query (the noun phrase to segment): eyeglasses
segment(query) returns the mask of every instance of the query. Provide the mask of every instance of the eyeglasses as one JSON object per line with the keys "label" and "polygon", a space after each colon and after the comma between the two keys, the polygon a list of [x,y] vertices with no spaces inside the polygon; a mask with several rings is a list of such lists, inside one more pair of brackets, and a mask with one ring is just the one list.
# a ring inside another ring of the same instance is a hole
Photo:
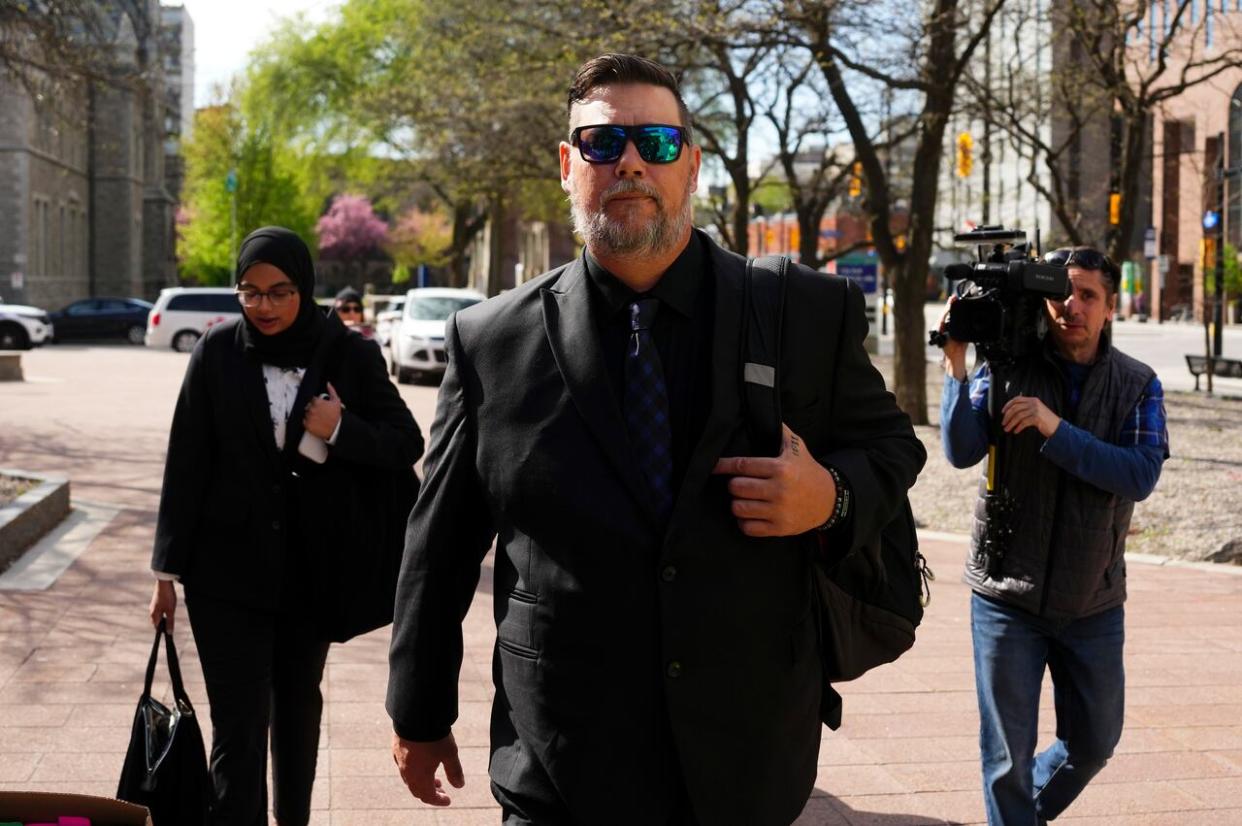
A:
{"label": "eyeglasses", "polygon": [[1108,257],[1094,249],[1087,247],[1080,247],[1076,248],[1062,248],[1046,253],[1043,257],[1044,263],[1062,267],[1076,266],[1086,270],[1097,270],[1111,273],[1115,266]]}
{"label": "eyeglasses", "polygon": [[687,131],[681,126],[649,124],[627,126],[611,124],[600,124],[576,127],[570,134],[570,144],[578,147],[582,158],[589,163],[600,164],[617,162],[624,152],[627,141],[632,141],[643,161],[654,164],[669,164],[679,159],[684,144],[688,142]]}
{"label": "eyeglasses", "polygon": [[337,311],[339,313],[356,313],[361,314],[363,310],[362,306],[358,304],[343,304],[338,306]]}
{"label": "eyeglasses", "polygon": [[266,297],[273,308],[283,306],[298,293],[298,289],[291,285],[278,285],[267,291],[261,291],[250,287],[239,288],[235,291],[242,306],[249,308],[254,308],[259,306]]}

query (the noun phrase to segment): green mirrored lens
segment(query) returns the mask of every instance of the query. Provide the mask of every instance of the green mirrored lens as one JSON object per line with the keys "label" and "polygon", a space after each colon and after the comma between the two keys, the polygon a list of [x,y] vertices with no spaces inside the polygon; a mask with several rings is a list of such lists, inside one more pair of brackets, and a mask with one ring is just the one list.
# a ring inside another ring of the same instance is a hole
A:
{"label": "green mirrored lens", "polygon": [[649,127],[642,129],[637,138],[636,143],[640,156],[649,163],[668,163],[677,159],[680,153],[681,137],[678,130],[668,127]]}

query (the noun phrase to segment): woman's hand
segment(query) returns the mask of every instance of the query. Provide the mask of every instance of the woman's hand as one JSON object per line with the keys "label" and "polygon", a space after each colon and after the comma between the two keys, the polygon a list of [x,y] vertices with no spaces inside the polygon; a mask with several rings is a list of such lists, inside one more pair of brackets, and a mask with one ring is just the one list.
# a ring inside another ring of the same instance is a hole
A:
{"label": "woman's hand", "polygon": [[329,393],[329,399],[324,399],[317,396],[311,399],[306,408],[303,420],[304,430],[324,440],[330,439],[340,420],[343,406],[332,384],[328,382],[327,386]]}
{"label": "woman's hand", "polygon": [[170,580],[161,580],[157,579],[154,588],[149,608],[150,616],[153,626],[158,628],[161,617],[167,617],[167,629],[170,633],[173,629],[177,600],[174,582]]}

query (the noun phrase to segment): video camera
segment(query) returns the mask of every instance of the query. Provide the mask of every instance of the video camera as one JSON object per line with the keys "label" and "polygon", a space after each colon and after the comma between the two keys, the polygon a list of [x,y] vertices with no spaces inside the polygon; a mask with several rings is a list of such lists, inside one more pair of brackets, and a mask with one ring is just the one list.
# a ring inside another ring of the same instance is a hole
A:
{"label": "video camera", "polygon": [[1064,299],[1071,293],[1067,268],[1038,262],[1032,254],[1023,230],[1007,230],[1000,226],[986,226],[954,236],[959,244],[976,246],[977,263],[950,264],[945,270],[946,277],[957,283],[955,290],[956,299],[951,306],[944,331],[931,331],[930,344],[943,348],[948,338],[975,344],[979,356],[993,364],[1008,364],[1022,357],[1037,345],[1045,325],[1043,305],[1045,299]]}

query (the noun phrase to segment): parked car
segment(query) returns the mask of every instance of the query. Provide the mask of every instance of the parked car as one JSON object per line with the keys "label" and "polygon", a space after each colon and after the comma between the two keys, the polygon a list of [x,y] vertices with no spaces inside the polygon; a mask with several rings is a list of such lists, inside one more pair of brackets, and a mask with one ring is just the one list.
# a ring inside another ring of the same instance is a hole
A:
{"label": "parked car", "polygon": [[71,339],[124,338],[133,344],[142,345],[144,341],[149,312],[154,306],[149,302],[134,298],[117,298],[104,297],[78,300],[51,314],[51,318],[55,329],[55,342]]}
{"label": "parked car", "polygon": [[373,297],[374,306],[378,308],[374,315],[374,324],[375,338],[383,348],[388,348],[392,334],[399,324],[402,317],[405,303],[405,295],[385,298],[379,297]]}
{"label": "parked car", "polygon": [[241,313],[241,306],[233,288],[186,287],[188,288],[163,288],[148,316],[145,343],[152,347],[170,347],[179,352],[190,352],[200,337],[212,326]]}
{"label": "parked car", "polygon": [[401,382],[408,382],[423,376],[442,376],[448,362],[444,348],[445,323],[454,312],[485,300],[487,296],[472,290],[445,288],[419,288],[407,291],[403,315],[399,325],[390,337],[391,373]]}
{"label": "parked car", "polygon": [[22,350],[41,345],[52,338],[54,328],[48,313],[43,309],[26,305],[6,304],[0,297],[0,350]]}

